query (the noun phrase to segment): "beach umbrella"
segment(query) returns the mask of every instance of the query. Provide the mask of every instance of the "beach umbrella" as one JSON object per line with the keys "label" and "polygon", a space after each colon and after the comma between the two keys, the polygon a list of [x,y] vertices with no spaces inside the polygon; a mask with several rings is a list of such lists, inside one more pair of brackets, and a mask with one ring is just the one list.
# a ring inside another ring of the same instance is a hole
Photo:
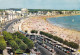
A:
{"label": "beach umbrella", "polygon": [[68,50],[67,53],[70,53]]}
{"label": "beach umbrella", "polygon": [[80,50],[77,51],[80,53]]}
{"label": "beach umbrella", "polygon": [[48,28],[47,27],[47,29],[48,29]]}

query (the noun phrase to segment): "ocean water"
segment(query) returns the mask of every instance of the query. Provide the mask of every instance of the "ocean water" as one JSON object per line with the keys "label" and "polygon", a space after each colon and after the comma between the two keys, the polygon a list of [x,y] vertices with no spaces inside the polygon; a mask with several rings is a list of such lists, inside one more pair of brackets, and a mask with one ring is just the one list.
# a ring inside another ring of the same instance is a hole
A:
{"label": "ocean water", "polygon": [[75,15],[77,16],[70,16],[60,17],[52,18],[48,18],[47,21],[48,21],[52,24],[58,26],[70,29],[80,31],[80,15]]}

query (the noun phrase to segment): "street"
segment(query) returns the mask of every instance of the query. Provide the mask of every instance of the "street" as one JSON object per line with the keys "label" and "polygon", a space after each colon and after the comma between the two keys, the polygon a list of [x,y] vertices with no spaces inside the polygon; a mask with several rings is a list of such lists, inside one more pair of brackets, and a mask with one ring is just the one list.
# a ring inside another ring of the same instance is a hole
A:
{"label": "street", "polygon": [[[20,19],[15,19],[7,23],[2,29],[2,31],[7,31],[8,27],[12,25],[14,23],[23,19],[26,19],[24,18],[18,18]],[[27,18],[27,17],[26,16],[26,18]],[[11,29],[11,28],[10,27],[10,29]]]}
{"label": "street", "polygon": [[51,52],[50,52],[46,49],[37,43],[35,43],[36,47],[40,50],[41,54],[42,55],[51,55]]}

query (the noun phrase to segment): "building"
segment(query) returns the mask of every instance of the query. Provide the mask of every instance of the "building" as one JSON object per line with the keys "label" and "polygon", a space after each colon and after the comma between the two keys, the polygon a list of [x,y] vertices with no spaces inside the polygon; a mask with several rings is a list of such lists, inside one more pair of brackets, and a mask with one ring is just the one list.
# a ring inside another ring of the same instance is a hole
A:
{"label": "building", "polygon": [[62,11],[62,14],[71,14],[71,11]]}
{"label": "building", "polygon": [[17,18],[16,13],[16,11],[10,10],[5,10],[8,22],[9,21]]}
{"label": "building", "polygon": [[5,13],[6,12],[2,12],[0,18],[0,23],[3,23],[7,21],[7,19]]}
{"label": "building", "polygon": [[62,11],[62,14],[66,14],[66,11]]}
{"label": "building", "polygon": [[7,18],[6,18],[2,16],[0,18],[0,23],[2,23],[7,22]]}
{"label": "building", "polygon": [[39,16],[43,15],[43,11],[38,11],[37,15]]}
{"label": "building", "polygon": [[71,14],[76,14],[76,11],[72,11]]}
{"label": "building", "polygon": [[31,11],[28,16],[32,16],[32,15]]}
{"label": "building", "polygon": [[28,16],[28,9],[24,8],[22,10],[21,8],[21,13],[23,17],[26,16]]}
{"label": "building", "polygon": [[4,18],[0,17],[0,23],[3,23],[3,19]]}
{"label": "building", "polygon": [[0,13],[1,14],[0,17],[0,23],[2,23],[13,20],[14,19],[20,18],[21,16],[21,11],[17,11],[9,10],[5,10],[4,12]]}
{"label": "building", "polygon": [[17,18],[23,17],[22,16],[21,11],[16,11],[16,14]]}
{"label": "building", "polygon": [[51,12],[48,11],[46,14],[47,16],[51,16]]}
{"label": "building", "polygon": [[57,11],[52,11],[52,15],[56,15],[61,14]]}
{"label": "building", "polygon": [[80,14],[80,11],[76,11],[76,14]]}

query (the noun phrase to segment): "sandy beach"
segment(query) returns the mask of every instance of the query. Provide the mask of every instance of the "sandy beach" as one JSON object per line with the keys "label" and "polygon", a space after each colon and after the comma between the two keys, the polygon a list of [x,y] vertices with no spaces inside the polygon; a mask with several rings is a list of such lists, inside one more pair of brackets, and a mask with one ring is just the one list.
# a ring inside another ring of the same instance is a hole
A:
{"label": "sandy beach", "polygon": [[56,15],[54,16],[41,16],[31,17],[28,19],[27,19],[23,22],[21,27],[23,31],[28,30],[30,33],[30,30],[35,30],[47,32],[53,34],[55,36],[57,36],[64,39],[65,40],[72,41],[77,43],[80,44],[80,32],[73,30],[71,30],[64,28],[53,25],[47,21],[46,22],[46,18],[54,17],[58,17],[67,16],[69,15]]}

